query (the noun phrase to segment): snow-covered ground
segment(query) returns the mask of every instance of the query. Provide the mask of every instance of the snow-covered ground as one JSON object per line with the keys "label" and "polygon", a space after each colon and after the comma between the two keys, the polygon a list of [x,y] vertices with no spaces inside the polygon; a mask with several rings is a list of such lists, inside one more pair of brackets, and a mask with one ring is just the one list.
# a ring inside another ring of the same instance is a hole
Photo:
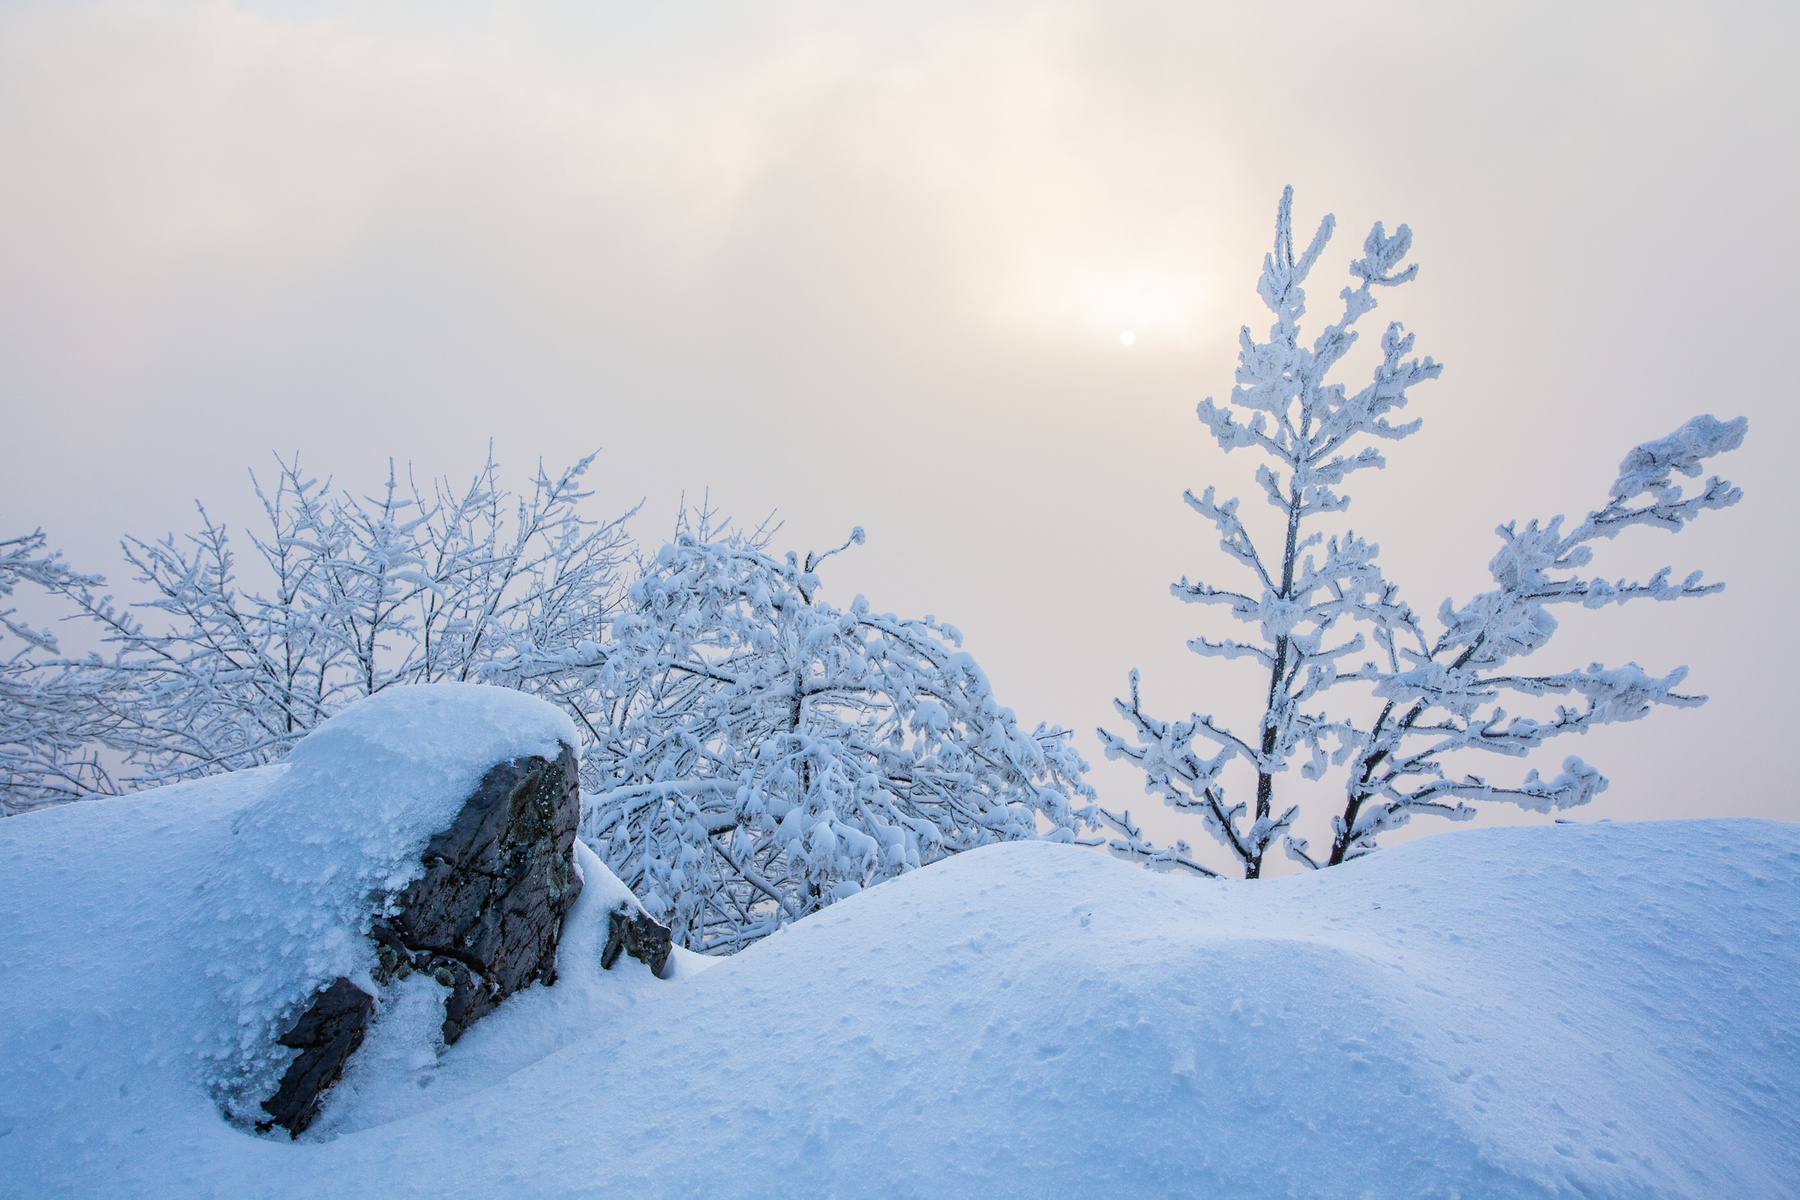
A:
{"label": "snow-covered ground", "polygon": [[[242,972],[208,973],[208,956],[231,951],[210,904],[256,865],[232,827],[268,833],[307,759],[291,764],[0,821],[0,1193],[9,1196],[430,1197],[1791,1196],[1800,1188],[1800,826],[1751,821],[1576,825],[1455,832],[1398,846],[1340,869],[1247,884],[1154,875],[1083,849],[1034,842],[987,847],[884,883],[718,963],[683,955],[668,982],[629,958],[603,973],[597,955],[617,883],[583,850],[586,889],[567,926],[556,986],[519,993],[446,1052],[434,1043],[433,984],[419,976],[396,988],[317,1126],[298,1143],[242,1132],[219,1115],[217,1081],[222,986],[243,986]],[[327,819],[300,842],[347,846],[343,821]],[[317,872],[290,886],[326,896]],[[544,737],[525,719],[513,741]],[[336,919],[321,900],[307,921]]]}

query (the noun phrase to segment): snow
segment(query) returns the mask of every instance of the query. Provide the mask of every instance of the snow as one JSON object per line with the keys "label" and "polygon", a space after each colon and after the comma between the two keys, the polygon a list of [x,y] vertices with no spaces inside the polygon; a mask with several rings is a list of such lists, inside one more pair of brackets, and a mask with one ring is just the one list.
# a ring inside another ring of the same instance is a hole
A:
{"label": "snow", "polygon": [[1669,488],[1673,472],[1692,477],[1701,474],[1701,464],[1706,458],[1741,447],[1748,428],[1748,419],[1742,416],[1731,421],[1720,421],[1709,414],[1694,417],[1669,436],[1636,446],[1621,462],[1619,477],[1611,489],[1612,498],[1629,500],[1645,492],[1661,492]]}
{"label": "snow", "polygon": [[[1249,883],[1153,874],[1082,848],[1033,840],[976,849],[854,894],[723,961],[678,954],[668,982],[633,960],[598,969],[606,911],[625,894],[594,856],[577,851],[586,883],[559,950],[559,983],[515,994],[452,1048],[436,1045],[430,981],[392,988],[358,1059],[302,1142],[247,1133],[219,1116],[207,1054],[222,1033],[207,954],[306,943],[310,923],[227,942],[215,899],[270,868],[281,837],[297,856],[260,899],[301,898],[324,921],[337,890],[385,883],[457,774],[556,730],[496,701],[497,730],[457,718],[457,761],[430,775],[422,701],[404,700],[342,743],[371,779],[417,779],[415,791],[371,797],[315,748],[280,766],[0,820],[0,1190],[11,1196],[1034,1196],[1796,1196],[1799,1176],[1800,827],[1756,820],[1569,825],[1457,832],[1418,840],[1331,870]],[[286,984],[305,975],[294,951],[265,965]],[[306,953],[341,964],[344,948]]]}

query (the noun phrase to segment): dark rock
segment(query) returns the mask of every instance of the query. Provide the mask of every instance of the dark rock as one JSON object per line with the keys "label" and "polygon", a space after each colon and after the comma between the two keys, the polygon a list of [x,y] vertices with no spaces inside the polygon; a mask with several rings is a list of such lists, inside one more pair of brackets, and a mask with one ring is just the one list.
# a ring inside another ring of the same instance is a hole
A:
{"label": "dark rock", "polygon": [[455,1043],[468,1026],[515,992],[536,982],[554,983],[556,953],[564,916],[580,893],[581,882],[573,867],[572,848],[579,816],[578,773],[573,751],[565,745],[556,763],[535,756],[492,767],[450,827],[432,838],[423,855],[427,873],[396,897],[397,914],[378,923],[371,936],[409,957],[414,970],[429,970],[443,985],[453,987],[443,1028],[446,1043]]}
{"label": "dark rock", "polygon": [[609,913],[608,935],[601,958],[602,969],[611,970],[622,951],[650,966],[656,977],[665,978],[665,970],[672,946],[672,932],[640,909],[622,904]]}
{"label": "dark rock", "polygon": [[320,994],[289,1031],[279,1039],[279,1044],[301,1051],[285,1073],[276,1095],[262,1105],[271,1114],[271,1125],[281,1125],[294,1135],[304,1130],[316,1117],[324,1092],[338,1079],[349,1056],[361,1045],[375,999],[341,976]]}
{"label": "dark rock", "polygon": [[[443,1036],[454,1044],[468,1027],[511,994],[536,982],[553,983],[562,921],[582,889],[571,855],[580,810],[577,768],[572,749],[565,745],[555,763],[533,755],[491,767],[449,827],[432,838],[422,856],[427,873],[402,891],[369,931],[378,948],[374,980],[381,986],[419,970],[453,991],[446,1003]],[[263,1105],[275,1124],[297,1135],[315,1119],[324,1091],[338,1079],[348,1058],[360,1044],[375,1001],[345,979],[339,979],[317,997],[279,1044],[302,1050],[285,1075],[277,1094]],[[669,932],[663,929],[664,960]]]}

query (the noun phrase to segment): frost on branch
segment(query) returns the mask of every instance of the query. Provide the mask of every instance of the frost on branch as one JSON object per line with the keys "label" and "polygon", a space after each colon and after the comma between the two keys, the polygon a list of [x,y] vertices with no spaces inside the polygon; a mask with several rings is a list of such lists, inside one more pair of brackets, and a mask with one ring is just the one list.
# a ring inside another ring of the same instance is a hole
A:
{"label": "frost on branch", "polygon": [[702,527],[680,529],[631,587],[629,609],[614,619],[608,662],[586,681],[607,702],[588,716],[599,740],[584,753],[584,838],[690,949],[726,953],[867,886],[960,851],[999,841],[1034,838],[1073,840],[1092,794],[1066,730],[1042,725],[1027,732],[997,698],[952,626],[876,613],[860,595],[842,610],[820,600],[818,568],[827,555],[771,557],[760,537],[711,533]]}
{"label": "frost on branch", "polygon": [[[136,769],[128,783],[157,784],[276,761],[319,723],[354,700],[400,684],[477,681],[496,661],[584,654],[619,600],[629,544],[621,522],[593,520],[581,511],[589,456],[556,477],[540,468],[522,496],[505,490],[492,456],[464,487],[402,480],[393,470],[373,497],[340,490],[302,471],[297,460],[279,463],[272,489],[252,478],[265,520],[239,543],[201,507],[198,533],[124,542],[126,558],[149,599],[121,606],[92,579],[68,578],[57,588],[100,632],[109,653],[66,664],[84,694],[108,698],[103,740]],[[239,562],[239,544],[247,545],[247,573]]]}
{"label": "frost on branch", "polygon": [[[106,728],[108,704],[78,672],[58,662],[59,642],[49,629],[36,628],[21,618],[17,607],[0,608],[0,817],[43,805],[116,790],[95,749]],[[47,549],[44,533],[38,532],[0,540],[0,602],[12,598],[19,584],[26,584],[50,596],[101,585],[99,577],[79,575]]]}
{"label": "frost on branch", "polygon": [[[1597,771],[1572,755],[1549,781],[1533,770],[1511,786],[1449,771],[1449,759],[1467,750],[1522,757],[1551,737],[1644,716],[1657,706],[1692,707],[1705,698],[1678,692],[1685,667],[1655,677],[1634,663],[1537,674],[1516,671],[1509,664],[1544,647],[1558,629],[1550,605],[1572,603],[1593,609],[1640,599],[1674,600],[1717,592],[1695,572],[1675,583],[1668,568],[1641,582],[1584,576],[1596,542],[1639,524],[1677,531],[1703,511],[1736,504],[1742,491],[1712,476],[1691,496],[1673,478],[1700,476],[1703,460],[1741,445],[1748,421],[1697,416],[1670,435],[1635,447],[1625,458],[1605,506],[1565,533],[1562,519],[1500,527],[1501,548],[1489,565],[1496,587],[1460,607],[1444,602],[1435,640],[1377,565],[1377,547],[1349,530],[1319,529],[1320,519],[1346,511],[1351,499],[1339,490],[1348,475],[1387,464],[1375,443],[1406,439],[1420,422],[1395,420],[1414,385],[1438,376],[1439,363],[1410,356],[1414,338],[1394,322],[1385,327],[1371,381],[1354,392],[1329,377],[1359,336],[1353,326],[1378,305],[1374,290],[1411,281],[1417,266],[1401,266],[1412,240],[1404,224],[1390,236],[1377,222],[1349,270],[1356,283],[1340,291],[1341,313],[1308,343],[1301,337],[1305,281],[1332,235],[1334,220],[1325,218],[1304,254],[1293,254],[1290,188],[1278,207],[1275,246],[1265,260],[1257,291],[1275,317],[1265,341],[1242,330],[1237,381],[1229,403],[1201,402],[1198,416],[1223,449],[1261,451],[1254,477],[1262,498],[1279,513],[1280,540],[1260,546],[1241,516],[1239,499],[1220,501],[1211,487],[1185,501],[1211,524],[1243,582],[1233,587],[1182,578],[1171,590],[1184,601],[1222,607],[1254,633],[1243,640],[1194,638],[1188,648],[1207,658],[1250,659],[1269,674],[1255,731],[1239,732],[1207,715],[1170,723],[1143,712],[1135,671],[1129,701],[1115,701],[1127,733],[1098,732],[1108,756],[1132,762],[1146,773],[1146,790],[1180,811],[1193,812],[1248,878],[1260,875],[1267,850],[1279,839],[1287,856],[1309,867],[1334,864],[1375,850],[1379,835],[1423,813],[1464,820],[1475,813],[1465,801],[1504,800],[1541,813],[1586,803],[1607,785]],[[1274,806],[1275,780],[1296,763],[1307,780],[1341,769],[1346,793],[1328,854],[1315,858],[1307,841],[1289,833],[1300,810]],[[1128,815],[1102,814],[1117,854],[1156,865],[1211,870],[1146,842]],[[1239,759],[1256,774],[1254,801],[1228,801],[1224,769]],[[1355,684],[1338,698],[1359,716],[1330,716],[1323,708],[1326,692]],[[1506,708],[1549,697],[1569,699],[1516,716]]]}

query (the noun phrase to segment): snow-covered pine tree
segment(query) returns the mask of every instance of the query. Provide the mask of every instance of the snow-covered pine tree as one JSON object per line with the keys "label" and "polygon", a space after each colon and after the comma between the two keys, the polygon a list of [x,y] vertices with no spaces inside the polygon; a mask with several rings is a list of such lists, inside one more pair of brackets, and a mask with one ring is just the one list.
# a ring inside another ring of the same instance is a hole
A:
{"label": "snow-covered pine tree", "polygon": [[875,613],[860,595],[842,610],[821,601],[818,567],[836,551],[775,559],[756,536],[709,533],[704,526],[682,528],[631,586],[629,610],[613,618],[607,665],[586,678],[607,702],[583,717],[599,741],[584,750],[584,838],[691,950],[728,953],[861,888],[960,851],[994,842],[1039,837],[1068,842],[1089,815],[1085,765],[1060,727],[1021,728],[949,624]]}
{"label": "snow-covered pine tree", "polygon": [[[1666,600],[1710,594],[1698,571],[1673,584],[1666,568],[1645,582],[1610,582],[1577,574],[1592,560],[1592,543],[1639,524],[1675,531],[1704,511],[1736,504],[1742,491],[1714,476],[1691,498],[1672,477],[1700,475],[1702,460],[1741,445],[1748,421],[1695,417],[1670,436],[1635,447],[1626,457],[1606,504],[1565,534],[1561,519],[1500,527],[1503,546],[1489,565],[1497,587],[1459,608],[1445,600],[1434,639],[1376,564],[1377,547],[1350,531],[1327,533],[1317,526],[1349,506],[1340,484],[1355,471],[1387,465],[1375,444],[1406,438],[1420,422],[1393,423],[1412,386],[1438,376],[1440,364],[1410,357],[1414,336],[1390,322],[1372,381],[1354,393],[1327,378],[1356,341],[1355,323],[1378,305],[1373,289],[1408,283],[1417,266],[1401,266],[1412,240],[1404,224],[1391,236],[1376,222],[1350,272],[1359,283],[1342,289],[1342,314],[1308,345],[1302,343],[1303,284],[1329,240],[1335,222],[1327,215],[1303,254],[1293,253],[1290,187],[1278,206],[1274,249],[1265,258],[1257,291],[1276,318],[1265,342],[1242,330],[1237,380],[1228,405],[1201,402],[1199,419],[1225,450],[1260,450],[1255,482],[1282,518],[1283,540],[1266,554],[1238,515],[1239,501],[1185,493],[1186,502],[1215,525],[1223,551],[1251,580],[1241,591],[1182,579],[1171,591],[1186,602],[1222,605],[1258,634],[1249,641],[1195,639],[1187,644],[1204,657],[1252,659],[1269,673],[1261,720],[1252,731],[1235,732],[1206,714],[1169,722],[1144,713],[1134,670],[1128,699],[1114,702],[1130,734],[1098,731],[1108,757],[1130,761],[1146,773],[1146,789],[1180,811],[1195,813],[1247,878],[1260,876],[1268,848],[1280,837],[1289,857],[1309,868],[1340,863],[1375,850],[1379,835],[1422,812],[1462,820],[1475,814],[1464,800],[1505,800],[1542,813],[1585,803],[1607,785],[1599,773],[1572,755],[1550,781],[1533,770],[1512,786],[1448,774],[1448,758],[1467,749],[1522,757],[1550,738],[1645,715],[1656,705],[1695,706],[1706,697],[1677,693],[1685,667],[1656,678],[1634,664],[1541,674],[1518,673],[1511,662],[1544,647],[1558,626],[1548,606],[1572,603],[1595,609],[1645,598]],[[1334,767],[1344,770],[1344,799],[1328,853],[1314,857],[1307,841],[1290,835],[1299,806],[1275,807],[1276,780],[1299,757],[1302,777],[1318,780]],[[1157,866],[1214,874],[1187,846],[1155,847],[1125,813],[1099,813],[1116,834],[1113,853]],[[1328,691],[1354,685],[1372,697],[1367,721],[1318,709]],[[1256,772],[1253,804],[1228,801],[1222,771],[1239,758]],[[1573,695],[1580,701],[1534,716],[1509,716],[1500,700]]]}
{"label": "snow-covered pine tree", "polygon": [[[95,749],[104,733],[110,706],[80,672],[57,663],[59,644],[52,631],[31,627],[14,606],[0,611],[0,817],[34,807],[116,790]],[[55,553],[47,550],[42,530],[0,541],[0,598],[10,598],[21,583],[54,594],[73,588],[99,586],[100,578],[77,574]]]}

